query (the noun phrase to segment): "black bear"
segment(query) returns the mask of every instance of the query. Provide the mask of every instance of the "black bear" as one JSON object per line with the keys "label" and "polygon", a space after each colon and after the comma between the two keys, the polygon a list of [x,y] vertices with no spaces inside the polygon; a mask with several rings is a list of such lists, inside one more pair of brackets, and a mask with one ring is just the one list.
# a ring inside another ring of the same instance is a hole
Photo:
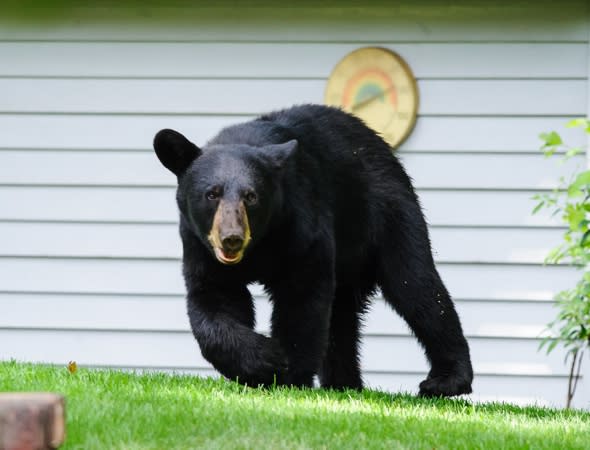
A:
{"label": "black bear", "polygon": [[[472,372],[469,351],[454,305],[435,267],[426,224],[411,182],[389,146],[360,120],[336,108],[317,105],[304,105],[264,115],[254,120],[225,128],[201,149],[174,130],[164,129],[156,134],[153,145],[160,162],[178,177],[177,201],[180,212],[180,233],[183,245],[183,271],[187,292],[188,313],[192,330],[204,356],[222,375],[249,385],[279,385],[312,386],[316,374],[323,388],[362,388],[359,360],[360,321],[369,299],[379,287],[386,301],[404,318],[423,347],[432,370],[420,385],[421,396],[450,396],[471,392]],[[248,283],[261,282],[273,305],[270,338],[254,331],[255,313]]]}

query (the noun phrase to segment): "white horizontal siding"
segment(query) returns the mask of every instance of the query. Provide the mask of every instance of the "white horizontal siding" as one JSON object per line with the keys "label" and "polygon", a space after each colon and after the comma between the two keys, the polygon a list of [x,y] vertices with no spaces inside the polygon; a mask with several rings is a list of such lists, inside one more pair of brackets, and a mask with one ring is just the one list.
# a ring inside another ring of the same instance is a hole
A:
{"label": "white horizontal siding", "polygon": [[[0,42],[0,60],[14,61],[14,64],[4,65],[0,69],[1,76],[82,77],[229,78],[326,78],[339,58],[358,47],[358,43],[293,44],[289,43],[242,43],[238,42],[227,43],[97,42]],[[418,78],[586,78],[586,47],[585,43],[479,43],[445,43],[381,44],[377,41],[372,44],[391,48],[405,58]]]}
{"label": "white horizontal siding", "polygon": [[[392,6],[330,7],[258,8],[158,9],[157,23],[124,8],[81,7],[55,24],[0,23],[0,225],[0,357],[64,363],[72,359],[89,366],[191,371],[212,375],[189,332],[184,305],[173,176],[160,167],[150,148],[154,133],[161,128],[176,128],[201,146],[224,126],[250,119],[258,113],[296,103],[322,102],[324,83],[337,60],[363,43],[388,47],[405,57],[418,79],[421,100],[418,123],[399,153],[417,188],[428,220],[439,270],[454,298],[471,346],[476,373],[475,398],[562,403],[567,378],[560,351],[548,357],[536,350],[545,325],[555,314],[550,301],[556,291],[571,286],[578,274],[568,266],[541,266],[545,254],[561,237],[560,221],[545,214],[531,216],[534,194],[552,189],[560,175],[567,175],[582,157],[560,167],[540,157],[538,133],[563,129],[564,122],[588,110],[588,10],[584,1],[522,3],[506,5],[476,4],[467,0],[453,8],[404,2]],[[402,321],[378,299],[367,319],[362,365],[368,385],[415,391],[426,370],[424,357]],[[261,330],[268,331],[269,307],[259,286],[253,286]],[[562,133],[570,145],[585,145],[586,137],[572,129]],[[587,388],[579,404],[587,407],[590,393]]]}
{"label": "white horizontal siding", "polygon": [[586,162],[584,155],[571,159],[566,163],[558,163],[554,160],[547,160],[536,154],[453,154],[411,153],[400,155],[406,169],[410,173],[415,185],[419,189],[475,189],[534,190],[553,189],[559,186],[559,177],[570,177],[575,170],[581,170],[585,168]]}
{"label": "white horizontal siding", "polygon": [[[326,43],[322,44],[288,43],[242,43],[237,41],[229,43],[102,42],[0,42],[0,60],[12,62],[1,66],[0,76],[100,77],[155,77],[162,78],[193,77],[216,78],[220,77],[243,78],[327,78],[337,60],[358,47],[358,43]],[[587,71],[586,43],[400,43],[394,45],[377,42],[373,44],[391,48],[406,59],[417,78],[585,78]]]}
{"label": "white horizontal siding", "polygon": [[[0,104],[0,113],[62,113],[173,114],[237,114],[254,115],[281,108],[294,103],[322,103],[327,76],[319,80],[299,79],[224,79],[175,80],[163,79],[58,79],[0,78],[0,90],[3,94]],[[584,115],[586,106],[586,80],[427,80],[418,80],[421,115],[528,115],[533,116]],[[546,91],[551,95],[542,95]]]}
{"label": "white horizontal siding", "polygon": [[[151,148],[153,137],[157,131],[163,128],[175,128],[200,146],[214,136],[221,128],[253,118],[249,116],[218,116],[214,115],[196,116],[160,115],[91,115],[67,114],[59,115],[37,114],[0,115],[1,149],[74,149],[147,150]],[[429,117],[420,118],[410,136],[400,149],[404,151],[487,152],[531,152],[539,155],[539,133],[546,130],[561,130],[569,117],[483,117],[479,116],[459,117]],[[585,144],[584,137],[580,130],[564,129],[563,136],[572,146]],[[33,133],[29,130],[43,130],[43,133]]]}

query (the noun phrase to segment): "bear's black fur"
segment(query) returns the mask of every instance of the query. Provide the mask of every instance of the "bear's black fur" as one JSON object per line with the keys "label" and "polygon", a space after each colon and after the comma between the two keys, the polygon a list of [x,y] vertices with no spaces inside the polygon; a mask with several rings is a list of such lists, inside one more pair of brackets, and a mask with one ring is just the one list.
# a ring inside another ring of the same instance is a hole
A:
{"label": "bear's black fur", "polygon": [[[424,349],[432,369],[420,386],[422,396],[450,396],[471,392],[472,372],[469,351],[454,305],[434,265],[426,224],[408,175],[384,141],[358,119],[337,109],[318,105],[304,105],[268,114],[250,122],[225,128],[201,150],[176,131],[162,130],[155,136],[154,147],[161,162],[178,176],[177,200],[180,211],[180,232],[183,244],[183,267],[191,328],[205,358],[225,376],[253,386],[274,383],[310,387],[317,373],[323,388],[362,388],[359,360],[360,318],[367,307],[368,299],[379,286],[386,301],[405,319]],[[254,332],[254,302],[246,285],[260,281],[272,300],[271,338]]]}

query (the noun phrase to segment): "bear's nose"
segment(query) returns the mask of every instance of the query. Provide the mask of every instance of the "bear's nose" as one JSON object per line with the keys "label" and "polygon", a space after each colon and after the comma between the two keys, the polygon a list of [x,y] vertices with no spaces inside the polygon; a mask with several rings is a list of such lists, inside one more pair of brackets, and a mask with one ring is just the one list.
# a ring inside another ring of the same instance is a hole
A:
{"label": "bear's nose", "polygon": [[231,235],[222,239],[222,244],[224,252],[236,253],[242,248],[244,241],[242,237],[237,235]]}

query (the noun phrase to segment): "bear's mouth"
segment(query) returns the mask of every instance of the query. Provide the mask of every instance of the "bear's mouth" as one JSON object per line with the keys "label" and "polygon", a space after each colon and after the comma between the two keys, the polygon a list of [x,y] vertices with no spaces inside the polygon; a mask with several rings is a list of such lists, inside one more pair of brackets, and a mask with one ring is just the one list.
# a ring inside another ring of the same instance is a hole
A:
{"label": "bear's mouth", "polygon": [[219,262],[229,265],[236,264],[242,260],[243,256],[243,248],[239,251],[234,253],[226,251],[218,247],[214,247],[214,251],[215,255]]}

